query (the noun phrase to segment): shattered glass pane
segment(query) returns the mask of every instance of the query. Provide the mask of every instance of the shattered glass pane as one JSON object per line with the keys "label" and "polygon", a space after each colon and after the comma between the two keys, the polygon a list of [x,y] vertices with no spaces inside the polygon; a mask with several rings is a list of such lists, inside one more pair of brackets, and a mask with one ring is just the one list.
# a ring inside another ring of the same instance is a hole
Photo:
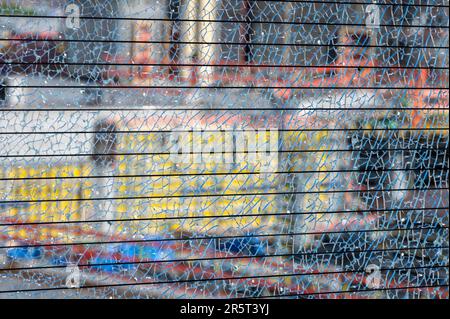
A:
{"label": "shattered glass pane", "polygon": [[362,1],[158,0],[5,0],[0,5],[0,298],[239,298],[243,297],[302,298],[448,298],[449,113],[449,15],[448,0]]}

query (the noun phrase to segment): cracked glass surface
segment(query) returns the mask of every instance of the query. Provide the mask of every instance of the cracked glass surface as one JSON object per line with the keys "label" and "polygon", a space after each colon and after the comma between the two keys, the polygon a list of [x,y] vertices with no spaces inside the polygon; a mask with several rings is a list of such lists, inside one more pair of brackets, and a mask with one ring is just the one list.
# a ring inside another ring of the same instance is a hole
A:
{"label": "cracked glass surface", "polygon": [[250,297],[299,298],[448,298],[448,54],[449,20],[448,1],[380,1],[375,7],[367,2],[219,0],[68,0],[24,1],[2,1],[0,13],[0,298],[225,298]]}

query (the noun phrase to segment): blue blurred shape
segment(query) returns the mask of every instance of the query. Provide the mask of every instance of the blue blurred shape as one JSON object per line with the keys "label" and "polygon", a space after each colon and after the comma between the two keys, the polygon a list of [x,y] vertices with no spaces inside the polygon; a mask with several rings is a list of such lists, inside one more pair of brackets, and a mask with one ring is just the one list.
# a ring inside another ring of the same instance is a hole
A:
{"label": "blue blurred shape", "polygon": [[23,248],[14,248],[8,249],[7,253],[7,257],[12,259],[15,260],[32,260],[41,258],[43,255],[43,249],[38,247],[27,247]]}

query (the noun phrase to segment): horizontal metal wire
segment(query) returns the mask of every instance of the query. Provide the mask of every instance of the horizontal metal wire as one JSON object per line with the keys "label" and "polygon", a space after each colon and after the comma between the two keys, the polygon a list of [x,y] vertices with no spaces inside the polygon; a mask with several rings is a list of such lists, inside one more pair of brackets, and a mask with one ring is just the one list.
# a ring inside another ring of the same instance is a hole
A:
{"label": "horizontal metal wire", "polygon": [[[125,156],[148,155],[173,155],[179,153],[167,152],[119,152],[117,153],[89,153],[85,154],[79,153],[65,154],[67,153],[53,154],[32,154],[0,155],[0,158],[18,158],[16,157],[25,158],[48,157],[81,157],[104,156]],[[362,152],[379,152],[402,151],[447,151],[449,147],[439,148],[427,148],[392,148],[370,149],[327,149],[323,150],[319,149],[315,150],[278,150],[273,152],[282,153],[317,153]],[[266,154],[266,151],[236,151],[230,152],[225,151],[214,153],[215,154]],[[208,152],[184,152],[183,155],[210,155]]]}
{"label": "horizontal metal wire", "polygon": [[219,236],[207,236],[195,237],[173,238],[143,239],[124,240],[104,241],[82,242],[60,243],[46,243],[34,244],[16,245],[0,246],[0,249],[25,248],[56,247],[87,245],[111,245],[118,244],[141,243],[153,243],[168,242],[191,241],[214,240],[226,239],[249,238],[274,237],[288,237],[301,236],[322,235],[320,236],[335,234],[362,233],[392,232],[415,231],[438,230],[448,230],[449,226],[438,226],[434,227],[421,227],[411,228],[369,229],[334,231],[299,232],[267,234],[254,234],[225,236],[227,235]]}
{"label": "horizontal metal wire", "polygon": [[[79,20],[101,20],[124,21],[142,21],[165,22],[186,23],[184,22],[193,23],[219,23],[254,24],[295,25],[299,26],[303,25],[334,26],[355,26],[366,27],[367,23],[352,23],[330,22],[323,22],[319,21],[315,22],[305,21],[282,21],[276,20],[272,21],[253,19],[242,20],[218,19],[196,19],[174,18],[156,18],[134,17],[118,17],[96,16],[80,16]],[[0,17],[7,18],[19,18],[42,19],[67,19],[69,16],[59,15],[34,15],[18,14],[12,15],[0,14]],[[377,27],[411,28],[449,28],[449,25],[411,24],[407,25],[403,24],[381,24]]]}
{"label": "horizontal metal wire", "polygon": [[32,62],[10,61],[3,61],[1,65],[38,65],[69,66],[73,65],[82,66],[137,66],[174,67],[207,67],[230,68],[236,67],[243,68],[297,68],[310,68],[349,69],[384,69],[407,70],[448,70],[449,66],[405,66],[395,65],[389,66],[363,65],[335,65],[331,64],[323,65],[288,64],[266,64],[244,63],[239,64],[237,63],[215,63],[211,64],[205,63],[206,64],[198,63],[149,63],[127,62],[49,62]]}
{"label": "horizontal metal wire", "polygon": [[[29,135],[41,135],[64,134],[91,134],[95,133],[112,134],[138,134],[161,133],[186,133],[197,132],[214,133],[237,132],[254,132],[253,129],[196,129],[181,129],[175,128],[172,130],[149,130],[145,129],[141,130],[108,130],[110,129],[100,130],[66,131],[8,131],[4,132],[0,131],[0,135],[20,135],[24,134]],[[287,129],[283,128],[276,128],[276,132],[360,132],[385,131],[389,132],[404,131],[426,131],[436,131],[449,130],[449,127],[441,127],[419,128],[414,127],[406,128],[375,128],[319,128],[315,129],[309,128]],[[262,129],[258,129],[256,130],[265,131],[271,129],[269,128]]]}
{"label": "horizontal metal wire", "polygon": [[[414,208],[406,208],[375,209],[363,210],[359,209],[348,211],[349,210],[333,211],[323,211],[301,212],[271,213],[245,214],[231,214],[191,216],[161,217],[136,218],[114,219],[98,219],[82,220],[78,221],[74,220],[64,221],[27,222],[26,221],[13,223],[12,222],[6,223],[0,223],[0,227],[13,227],[17,226],[24,227],[29,226],[56,225],[79,224],[106,223],[121,222],[157,221],[160,220],[178,220],[201,219],[220,219],[257,217],[280,216],[291,216],[304,215],[311,216],[315,215],[346,214],[360,214],[369,213],[373,214],[384,213],[419,211],[434,210],[448,210],[450,207],[436,207]],[[227,212],[225,209],[223,213]]]}
{"label": "horizontal metal wire", "polygon": [[[314,111],[318,112],[327,111],[395,111],[422,110],[431,111],[436,110],[444,112],[449,112],[448,104],[447,107],[397,107],[355,108],[348,107],[334,108],[315,108],[311,107],[307,108],[297,107],[275,107],[271,108],[265,107],[240,108],[220,107],[216,108],[182,107],[168,107],[164,108],[160,107],[130,107],[124,108],[118,107],[94,108],[81,106],[77,108],[72,107],[62,108],[19,108],[9,109],[1,108],[0,113],[17,112],[93,112],[109,111],[113,112],[126,111],[152,111],[156,112],[169,111],[178,111],[182,112],[191,111],[208,111],[212,112],[217,111],[225,111],[229,112],[238,111],[275,111],[279,112],[296,111]],[[115,87],[106,87],[103,89],[115,89]],[[365,88],[358,88],[362,90]]]}
{"label": "horizontal metal wire", "polygon": [[449,87],[430,87],[426,86],[422,87],[404,86],[393,86],[389,87],[383,86],[263,86],[265,87],[257,86],[204,86],[200,85],[192,86],[183,85],[179,86],[175,85],[110,85],[31,85],[7,85],[2,86],[6,88],[41,89],[112,89],[209,89],[207,90],[216,89],[230,89],[253,90],[281,90],[283,89],[298,90],[302,89],[307,90],[449,90]]}
{"label": "horizontal metal wire", "polygon": [[[298,273],[282,274],[260,275],[251,276],[231,277],[210,278],[194,279],[171,280],[165,281],[138,282],[111,284],[85,285],[80,287],[72,288],[66,286],[60,287],[39,288],[18,290],[1,290],[0,294],[9,293],[17,293],[45,291],[60,290],[75,290],[95,288],[108,288],[130,286],[156,285],[163,284],[195,283],[196,282],[210,282],[231,280],[245,280],[252,279],[277,278],[311,276],[322,275],[329,275],[351,273],[367,273],[367,269],[360,269],[358,270],[345,270],[321,272],[310,272]],[[448,265],[427,265],[429,266],[408,267],[386,268],[379,269],[382,272],[405,270],[430,269],[448,267]],[[390,289],[389,287],[384,289]]]}
{"label": "horizontal metal wire", "polygon": [[415,188],[393,189],[378,189],[356,190],[338,190],[316,191],[268,192],[244,193],[200,193],[177,195],[161,195],[139,196],[109,197],[83,198],[60,198],[56,199],[16,200],[0,201],[0,204],[14,204],[37,203],[66,202],[95,201],[105,201],[128,200],[139,200],[146,199],[150,200],[154,199],[185,198],[226,197],[237,197],[260,196],[283,195],[317,194],[328,194],[351,193],[363,193],[380,192],[378,193],[393,192],[420,191],[443,190],[448,190],[450,187],[430,188]]}
{"label": "horizontal metal wire", "polygon": [[[248,43],[244,42],[203,41],[192,41],[170,40],[135,40],[93,39],[56,39],[52,38],[48,39],[36,38],[0,38],[0,41],[29,42],[57,42],[80,43],[113,43],[136,44],[176,44],[199,45],[225,45],[248,46],[249,44],[253,46],[277,46],[300,47],[329,47],[329,44],[309,43],[277,43],[255,42]],[[371,48],[383,48],[387,49],[391,48],[424,49],[449,49],[445,46],[427,46],[405,45],[394,45],[356,44],[340,44],[338,43],[333,45],[336,47]]]}
{"label": "horizontal metal wire", "polygon": [[[376,249],[349,250],[328,252],[305,252],[301,253],[279,254],[257,255],[238,255],[204,258],[194,258],[165,260],[142,260],[136,261],[114,262],[79,264],[75,265],[79,268],[84,268],[106,266],[135,265],[139,266],[143,265],[167,263],[183,263],[208,261],[229,260],[252,259],[274,258],[285,257],[299,257],[306,256],[327,255],[358,254],[400,251],[422,250],[445,249],[449,249],[449,246],[422,246],[420,247],[406,247],[398,248]],[[31,271],[47,269],[55,269],[66,268],[68,265],[46,265],[44,266],[22,267],[0,268],[0,273],[5,272],[27,271]]]}
{"label": "horizontal metal wire", "polygon": [[421,171],[442,171],[449,170],[449,167],[434,167],[432,168],[414,167],[412,168],[397,168],[357,169],[324,170],[303,170],[299,171],[295,170],[287,171],[253,171],[221,172],[213,172],[179,173],[169,173],[165,174],[161,173],[141,174],[113,175],[97,175],[75,176],[47,176],[25,177],[1,177],[0,181],[18,181],[41,180],[46,180],[89,179],[116,178],[142,178],[165,177],[177,177],[200,176],[223,176],[256,175],[287,174],[308,174],[347,173],[358,173],[381,172],[412,171],[412,172]]}

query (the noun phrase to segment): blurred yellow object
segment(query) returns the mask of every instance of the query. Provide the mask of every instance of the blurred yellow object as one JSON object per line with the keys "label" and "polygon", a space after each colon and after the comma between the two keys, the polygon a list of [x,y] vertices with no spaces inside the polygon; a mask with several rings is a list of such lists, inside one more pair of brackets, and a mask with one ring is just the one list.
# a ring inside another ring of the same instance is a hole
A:
{"label": "blurred yellow object", "polygon": [[[22,179],[5,186],[4,200],[26,200],[28,205],[8,207],[9,215],[24,221],[43,222],[77,221],[93,218],[99,206],[92,199],[99,196],[114,197],[106,212],[110,218],[116,220],[112,229],[116,235],[165,236],[168,232],[193,233],[247,233],[263,227],[271,227],[276,219],[263,215],[276,211],[276,196],[257,194],[277,192],[278,186],[277,173],[261,172],[265,158],[260,150],[253,154],[233,154],[225,156],[221,152],[214,154],[210,152],[224,146],[231,135],[227,136],[225,130],[242,129],[227,123],[218,124],[217,119],[211,118],[212,124],[202,119],[191,121],[198,127],[182,128],[183,118],[158,118],[148,117],[141,120],[134,118],[130,121],[125,118],[115,120],[118,130],[125,132],[117,135],[117,146],[113,166],[105,168],[91,159],[84,162],[50,162],[37,167],[32,165],[12,167],[0,173],[9,177]],[[58,228],[44,224],[35,234],[21,231],[20,236],[30,236],[39,241],[63,236]],[[170,152],[177,148],[177,143],[193,144],[188,153],[201,152],[198,154],[189,154],[181,162]],[[258,142],[269,143],[271,137],[268,131],[260,132],[243,127],[244,131],[257,132],[255,137]],[[97,189],[103,182],[113,186],[105,195],[99,195]],[[174,139],[170,130],[180,129],[185,135],[182,141]],[[298,131],[284,136],[293,145],[298,138]],[[91,224],[77,224],[82,230],[93,231]],[[98,175],[112,176],[103,178],[92,178]],[[301,133],[300,138],[307,140],[306,134]],[[39,178],[39,180],[24,180],[29,177]],[[203,135],[199,132],[203,129],[209,133]],[[230,154],[230,149],[222,149]]]}
{"label": "blurred yellow object", "polygon": [[[25,201],[19,205],[16,205],[8,209],[10,218],[23,222],[45,222],[74,221],[79,220],[80,216],[81,198],[83,194],[81,180],[72,178],[82,176],[83,167],[75,164],[59,165],[55,166],[50,164],[46,166],[42,165],[37,167],[33,166],[24,166],[12,167],[5,170],[3,174],[14,180],[8,186],[4,191],[4,200],[13,201]],[[31,239],[42,240],[53,238],[58,232],[55,227],[47,226],[37,228],[36,231],[30,231],[24,227],[16,226],[12,233],[10,231],[11,236],[22,239]],[[89,186],[85,184],[86,196],[89,192]],[[72,199],[69,201],[64,201],[64,199]]]}

